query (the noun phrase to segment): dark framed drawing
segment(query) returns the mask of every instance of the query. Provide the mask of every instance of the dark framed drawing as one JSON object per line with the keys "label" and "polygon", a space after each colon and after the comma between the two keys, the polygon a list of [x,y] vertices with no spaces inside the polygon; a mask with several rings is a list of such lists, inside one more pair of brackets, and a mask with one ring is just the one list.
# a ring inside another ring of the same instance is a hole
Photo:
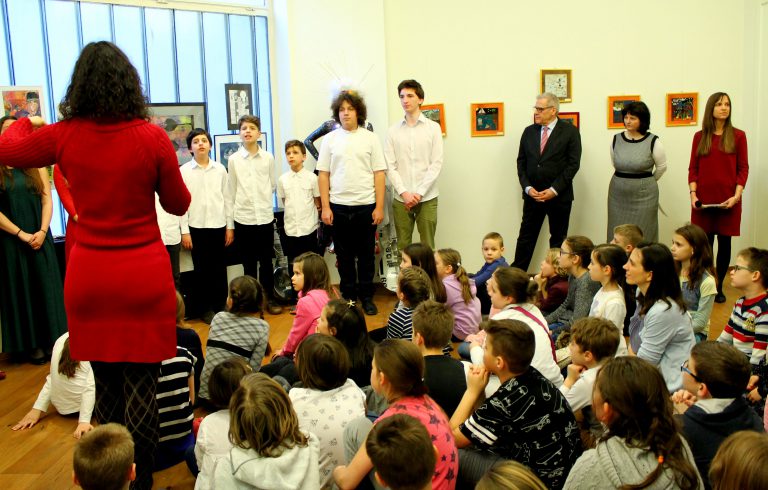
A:
{"label": "dark framed drawing", "polygon": [[471,137],[482,136],[504,136],[504,106],[503,102],[497,102],[495,103],[473,103],[471,106]]}
{"label": "dark framed drawing", "polygon": [[578,129],[580,129],[580,112],[559,112],[558,116],[560,120],[573,125]]}
{"label": "dark framed drawing", "polygon": [[187,146],[186,137],[195,128],[207,129],[207,120],[206,105],[202,103],[160,103],[156,104],[149,104],[150,116],[150,122],[159,126],[167,133],[177,155],[179,166],[190,160],[192,156]]}
{"label": "dark framed drawing", "polygon": [[672,127],[677,126],[696,126],[698,123],[698,93],[667,93],[666,116],[666,126]]}
{"label": "dark framed drawing", "polygon": [[441,132],[443,136],[446,136],[446,130],[445,113],[444,104],[440,103],[441,104],[424,104],[421,106],[421,110],[425,117],[439,124],[441,128]]}
{"label": "dark framed drawing", "polygon": [[252,114],[253,101],[252,96],[252,84],[225,84],[226,97],[227,121],[227,128],[231,130],[239,130],[238,123],[241,116]]}
{"label": "dark framed drawing", "polygon": [[564,103],[572,102],[572,70],[568,69],[542,69],[540,72],[540,93],[550,92],[559,98],[559,102]]}
{"label": "dark framed drawing", "polygon": [[609,96],[608,99],[607,117],[608,123],[607,128],[612,129],[623,128],[624,126],[622,111],[624,107],[627,103],[641,100],[640,95],[622,95],[618,96]]}
{"label": "dark framed drawing", "polygon": [[2,116],[12,116],[18,118],[33,116],[40,116],[48,122],[52,122],[48,119],[47,112],[47,105],[44,103],[43,90],[42,86],[1,86],[0,93],[2,98],[3,108]]}
{"label": "dark framed drawing", "polygon": [[[233,154],[238,151],[241,145],[241,140],[239,134],[223,134],[213,136],[214,140],[214,148],[215,152],[214,159],[228,169],[229,157]],[[259,147],[267,151],[267,134],[262,132],[260,137],[257,141]]]}

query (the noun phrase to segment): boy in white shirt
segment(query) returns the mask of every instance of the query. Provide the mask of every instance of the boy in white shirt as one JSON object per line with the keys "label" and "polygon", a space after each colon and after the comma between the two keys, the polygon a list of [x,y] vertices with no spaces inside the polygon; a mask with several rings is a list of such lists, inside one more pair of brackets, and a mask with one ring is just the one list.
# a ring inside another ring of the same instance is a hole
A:
{"label": "boy in white shirt", "polygon": [[232,243],[234,235],[234,228],[227,172],[224,166],[210,158],[211,138],[205,130],[196,128],[187,135],[187,145],[194,158],[183,165],[180,170],[183,179],[192,197],[189,209],[181,218],[181,242],[184,249],[191,251],[198,299],[205,322],[209,323],[215,313],[223,309],[228,293],[228,285],[224,249]]}
{"label": "boy in white shirt", "polygon": [[318,252],[317,230],[318,226],[318,212],[320,208],[320,195],[317,176],[303,167],[306,156],[306,148],[303,143],[297,140],[290,140],[285,145],[286,160],[290,166],[290,170],[279,177],[277,188],[278,197],[283,201],[284,211],[285,251],[289,264],[289,271],[293,270],[293,260],[304,252]]}
{"label": "boy in white shirt", "polygon": [[395,190],[392,206],[394,221],[397,233],[398,247],[400,252],[412,242],[414,222],[418,229],[420,241],[435,249],[434,237],[437,224],[438,189],[437,182],[443,163],[443,143],[440,125],[424,116],[420,108],[424,101],[424,90],[417,80],[403,80],[398,86],[398,94],[405,113],[404,119],[391,126],[388,130],[385,147],[385,156],[387,164],[387,175]]}
{"label": "boy in white shirt", "polygon": [[275,301],[274,294],[273,261],[274,255],[274,209],[273,196],[276,189],[274,158],[272,154],[259,147],[258,140],[261,135],[259,117],[251,115],[241,116],[239,121],[241,148],[229,158],[228,165],[234,221],[239,251],[245,274],[257,278],[267,293],[268,305],[267,311],[275,316],[283,311]]}
{"label": "boy in white shirt", "polygon": [[324,137],[316,168],[319,172],[318,180],[322,207],[322,219],[325,224],[333,227],[335,250],[338,257],[341,295],[348,300],[361,299],[363,308],[367,315],[375,315],[378,311],[373,301],[374,285],[375,232],[384,215],[385,172],[386,164],[380,142],[376,136],[363,128],[367,114],[365,103],[360,95],[353,91],[341,91],[332,104],[333,118],[342,125]]}

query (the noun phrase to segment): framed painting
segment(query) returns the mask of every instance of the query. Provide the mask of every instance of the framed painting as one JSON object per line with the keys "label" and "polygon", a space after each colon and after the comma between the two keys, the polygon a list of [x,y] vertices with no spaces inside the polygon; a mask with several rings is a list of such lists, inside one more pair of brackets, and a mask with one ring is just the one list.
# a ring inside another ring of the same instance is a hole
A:
{"label": "framed painting", "polygon": [[157,104],[149,104],[150,116],[150,122],[159,126],[167,133],[177,155],[179,166],[193,158],[187,147],[186,138],[190,131],[195,128],[207,129],[207,120],[206,107],[204,103],[161,103]]}
{"label": "framed painting", "polygon": [[494,103],[475,103],[471,104],[471,137],[486,136],[504,136],[504,106],[503,102],[496,102]]}
{"label": "framed painting", "polygon": [[640,95],[621,95],[617,96],[608,96],[608,106],[607,113],[608,129],[614,129],[623,128],[624,126],[622,111],[625,105],[631,102],[640,101],[641,99]]}
{"label": "framed painting", "polygon": [[47,112],[47,105],[44,103],[43,90],[42,86],[1,86],[0,93],[2,98],[3,108],[2,116],[10,116],[18,118],[33,116],[40,116],[47,122],[51,122],[48,117]]}
{"label": "framed painting", "polygon": [[548,92],[556,95],[561,103],[565,103],[572,102],[572,70],[568,69],[542,69],[540,72],[540,93]]}
{"label": "framed painting", "polygon": [[666,106],[666,126],[670,127],[679,126],[696,126],[698,123],[698,93],[667,93]]}
{"label": "framed painting", "polygon": [[226,99],[227,121],[227,129],[234,130],[239,130],[238,122],[241,117],[252,113],[253,102],[252,95],[252,88],[251,84],[225,84]]}
{"label": "framed painting", "polygon": [[441,132],[444,137],[446,136],[446,130],[445,113],[444,104],[440,103],[438,104],[424,104],[421,106],[421,110],[425,117],[439,124],[441,128]]}
{"label": "framed painting", "polygon": [[[213,136],[214,140],[214,146],[215,152],[214,159],[228,169],[229,157],[233,154],[238,151],[241,145],[241,140],[239,134],[223,134]],[[259,147],[267,151],[267,134],[262,132],[260,137],[257,141]]]}
{"label": "framed painting", "polygon": [[573,125],[578,129],[580,129],[580,112],[559,112],[558,116],[560,120]]}

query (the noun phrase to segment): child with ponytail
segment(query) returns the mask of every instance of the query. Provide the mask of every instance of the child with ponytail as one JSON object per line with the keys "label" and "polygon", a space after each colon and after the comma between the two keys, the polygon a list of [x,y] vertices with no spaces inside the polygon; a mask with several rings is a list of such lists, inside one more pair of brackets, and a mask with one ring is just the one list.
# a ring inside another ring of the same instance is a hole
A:
{"label": "child with ponytail", "polygon": [[628,352],[625,339],[621,334],[627,313],[627,303],[636,300],[630,296],[630,291],[626,284],[625,273],[623,267],[627,260],[625,251],[619,245],[609,244],[598,245],[593,251],[590,263],[588,267],[591,280],[599,282],[602,286],[595,295],[590,310],[589,316],[609,319],[618,330],[620,335],[619,345],[615,355],[627,355]]}
{"label": "child with ponytail", "polygon": [[444,285],[447,299],[446,304],[452,309],[455,319],[451,340],[455,342],[462,341],[469,335],[477,333],[481,318],[481,308],[480,301],[477,297],[477,291],[474,280],[469,278],[464,268],[461,264],[461,257],[458,251],[451,249],[440,249],[435,254],[437,273]]}

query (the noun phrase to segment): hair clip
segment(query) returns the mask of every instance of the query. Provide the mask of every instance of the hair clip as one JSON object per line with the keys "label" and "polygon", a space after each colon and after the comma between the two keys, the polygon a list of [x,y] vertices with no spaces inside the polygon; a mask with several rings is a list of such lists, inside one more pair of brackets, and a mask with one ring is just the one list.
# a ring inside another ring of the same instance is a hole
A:
{"label": "hair clip", "polygon": [[659,455],[657,460],[659,464],[663,464],[664,462],[664,457],[663,455]]}
{"label": "hair clip", "polygon": [[354,307],[356,305],[354,300],[350,300],[347,302],[347,306],[350,307]]}
{"label": "hair clip", "polygon": [[459,261],[456,265],[457,267],[461,267],[462,265]]}

